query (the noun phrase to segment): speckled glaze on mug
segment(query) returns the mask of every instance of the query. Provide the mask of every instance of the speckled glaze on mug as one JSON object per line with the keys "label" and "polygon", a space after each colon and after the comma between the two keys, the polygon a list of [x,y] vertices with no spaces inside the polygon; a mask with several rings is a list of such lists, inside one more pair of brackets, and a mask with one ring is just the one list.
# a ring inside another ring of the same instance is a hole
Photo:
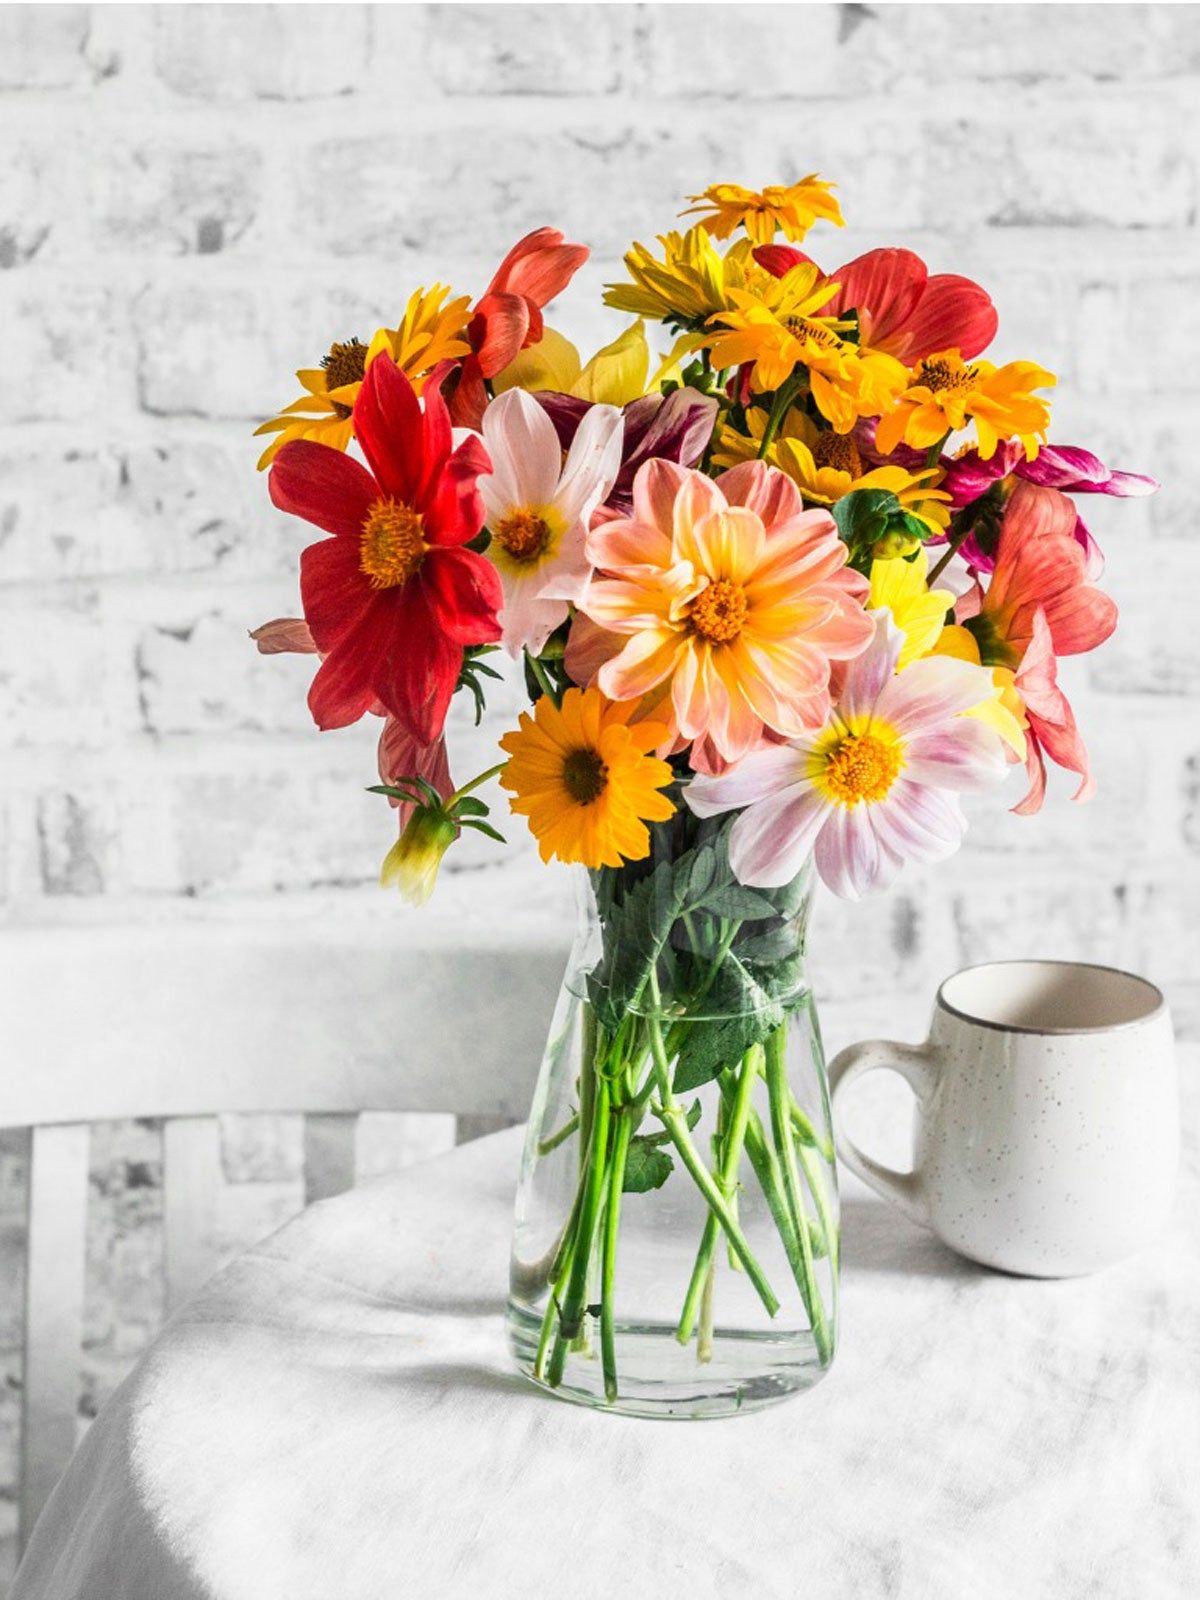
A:
{"label": "speckled glaze on mug", "polygon": [[1161,992],[1145,979],[1107,967],[1052,961],[995,962],[962,971],[944,982],[937,995],[929,1039],[921,1046],[874,1040],[848,1047],[833,1061],[828,1077],[837,1128],[839,1103],[854,1078],[884,1067],[901,1073],[916,1094],[913,1171],[907,1175],[882,1166],[840,1132],[835,1135],[839,1158],[860,1178],[959,1252],[986,1265],[1022,1275],[1060,1277],[1089,1273],[1123,1258],[1147,1243],[1165,1220],[1172,1203],[1179,1153],[1178,1085],[1170,1016]]}

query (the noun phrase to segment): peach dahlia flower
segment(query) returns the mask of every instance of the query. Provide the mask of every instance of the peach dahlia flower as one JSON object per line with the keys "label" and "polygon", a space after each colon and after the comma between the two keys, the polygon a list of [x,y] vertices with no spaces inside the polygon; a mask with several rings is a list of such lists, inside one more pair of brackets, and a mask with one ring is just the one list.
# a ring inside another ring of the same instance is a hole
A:
{"label": "peach dahlia flower", "polygon": [[827,512],[805,511],[795,485],[781,472],[758,461],[741,464],[715,480],[656,458],[643,465],[634,482],[632,515],[595,526],[588,538],[588,555],[598,572],[579,602],[581,612],[615,637],[613,655],[599,668],[597,683],[615,701],[668,691],[678,738],[702,745],[706,765],[738,761],[770,732],[787,738],[822,724],[829,712],[831,662],[853,659],[870,642],[874,627],[863,606],[866,581],[846,566],[847,550]]}

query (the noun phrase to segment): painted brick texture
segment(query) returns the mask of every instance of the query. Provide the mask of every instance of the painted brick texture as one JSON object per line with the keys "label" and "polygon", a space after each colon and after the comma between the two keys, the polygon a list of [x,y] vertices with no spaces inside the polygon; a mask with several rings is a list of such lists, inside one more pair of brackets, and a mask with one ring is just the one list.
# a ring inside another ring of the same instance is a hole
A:
{"label": "painted brick texture", "polygon": [[[1072,808],[1063,782],[1035,822],[1007,813],[1018,791],[976,807],[965,850],[937,873],[911,875],[886,903],[821,907],[814,966],[831,1045],[874,1031],[919,1032],[936,980],[962,962],[1026,952],[1136,965],[1167,985],[1183,1031],[1200,1029],[1200,656],[1194,605],[1200,582],[1194,439],[1200,422],[1199,122],[1200,9],[1192,5],[1030,6],[348,6],[0,6],[0,689],[0,923],[87,924],[102,933],[144,919],[376,916],[411,936],[500,915],[505,904],[566,926],[570,895],[515,826],[503,850],[478,840],[461,850],[425,923],[372,887],[392,821],[372,796],[373,729],[317,736],[303,708],[309,662],[255,656],[245,630],[296,608],[296,562],[306,534],[269,506],[249,429],[292,395],[291,370],[395,314],[411,288],[436,276],[477,293],[512,239],[551,222],[595,251],[551,319],[587,347],[616,331],[598,296],[630,239],[666,230],[687,193],[716,178],[778,182],[817,168],[838,181],[849,227],[819,248],[834,261],[886,242],[987,282],[1001,310],[1000,357],[1035,357],[1061,375],[1054,436],[1165,480],[1156,500],[1087,506],[1123,616],[1115,641],[1064,672],[1101,786],[1090,808]],[[132,1123],[96,1133],[82,1418],[94,1410],[161,1320],[161,1132]],[[226,1120],[221,1220],[231,1249],[271,1228],[301,1203],[299,1127],[268,1119]],[[0,1536],[11,1543],[24,1167],[19,1139],[0,1135]],[[376,1170],[440,1146],[451,1130],[399,1122],[359,1132],[364,1163]],[[484,761],[517,696],[509,685],[480,731],[461,726],[459,771]]]}

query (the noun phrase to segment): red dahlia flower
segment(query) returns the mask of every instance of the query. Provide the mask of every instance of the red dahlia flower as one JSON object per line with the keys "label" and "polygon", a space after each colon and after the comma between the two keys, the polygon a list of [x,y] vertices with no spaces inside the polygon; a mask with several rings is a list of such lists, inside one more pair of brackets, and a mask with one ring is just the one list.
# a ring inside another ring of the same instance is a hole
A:
{"label": "red dahlia flower", "polygon": [[[822,310],[822,315],[841,315],[852,309],[858,311],[862,344],[895,356],[911,367],[927,355],[956,347],[967,361],[984,351],[995,335],[999,318],[986,290],[968,278],[946,274],[930,276],[924,262],[910,250],[876,248],[827,275],[840,286],[833,299]],[[812,258],[789,246],[768,245],[754,251],[756,261],[774,276],[780,277],[798,263]]]}
{"label": "red dahlia flower", "polygon": [[483,296],[475,306],[466,332],[472,351],[465,359],[450,404],[455,423],[477,429],[488,398],[483,381],[492,378],[511,362],[522,348],[540,341],[543,334],[542,308],[565,288],[590,253],[585,246],[565,243],[563,233],[545,226],[523,237],[506,255]]}
{"label": "red dahlia flower", "polygon": [[381,705],[418,741],[430,745],[440,735],[467,645],[498,641],[501,631],[495,615],[503,600],[496,570],[484,557],[462,548],[480,532],[485,515],[475,482],[491,465],[479,439],[470,439],[454,449],[447,407],[435,387],[427,388],[423,410],[409,381],[392,360],[382,355],[369,368],[354,408],[354,432],[371,470],[332,447],[309,441],[290,442],[280,450],[271,467],[269,486],[274,505],[334,535],[305,548],[300,562],[303,610],[316,648],[324,658],[308,695],[309,708],[321,729],[345,726]]}

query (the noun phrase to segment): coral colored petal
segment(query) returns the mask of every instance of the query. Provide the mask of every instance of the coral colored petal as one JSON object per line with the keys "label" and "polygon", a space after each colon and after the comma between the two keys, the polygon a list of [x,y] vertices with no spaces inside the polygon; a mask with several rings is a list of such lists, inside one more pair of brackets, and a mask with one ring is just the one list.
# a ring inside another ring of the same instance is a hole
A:
{"label": "coral colored petal", "polygon": [[379,487],[364,467],[354,459],[326,445],[306,440],[285,443],[273,460],[268,481],[271,500],[280,510],[302,518],[336,537],[358,540],[371,505],[380,497]]}
{"label": "coral colored petal", "polygon": [[633,699],[649,692],[672,673],[681,650],[685,648],[684,642],[675,630],[647,628],[628,639],[619,655],[605,664],[600,670],[597,681],[601,690],[611,698],[619,700]]}
{"label": "coral colored petal", "polygon": [[265,624],[250,632],[250,636],[256,643],[259,653],[266,655],[278,653],[317,653],[317,647],[307,622],[302,618],[281,618]]}
{"label": "coral colored petal", "polygon": [[674,508],[676,498],[687,478],[687,470],[672,461],[655,457],[643,465],[635,476],[633,487],[633,519],[659,529],[671,541],[674,535]]}
{"label": "coral colored petal", "polygon": [[876,249],[856,258],[831,275],[840,287],[826,311],[839,316],[853,309],[860,313],[863,344],[903,357],[907,355],[906,329],[925,288],[928,275],[924,262],[912,252],[904,249]]}
{"label": "coral colored petal", "polygon": [[760,460],[740,463],[717,477],[716,484],[731,505],[743,506],[757,513],[768,531],[803,514],[803,503],[798,488],[785,473]]}
{"label": "coral colored petal", "polygon": [[729,846],[731,868],[739,881],[748,886],[769,888],[782,887],[793,880],[805,864],[831,815],[829,803],[810,787],[797,792],[787,791],[752,806],[736,819],[731,830]]}
{"label": "coral colored petal", "polygon": [[761,520],[755,513],[740,507],[731,507],[706,515],[678,533],[675,542],[675,558],[693,563],[698,573],[704,573],[715,579],[727,579],[739,585],[747,584],[763,557],[766,535]]}
{"label": "coral colored petal", "polygon": [[484,379],[491,379],[513,360],[525,344],[530,331],[530,305],[521,295],[506,292],[486,294],[480,301],[472,318],[469,330],[479,372]]}
{"label": "coral colored petal", "polygon": [[625,642],[624,636],[603,628],[580,609],[573,619],[568,637],[564,658],[565,669],[574,683],[584,686],[591,685],[602,666],[620,652]]}
{"label": "coral colored petal", "polygon": [[605,522],[592,529],[587,540],[588,556],[595,566],[605,571],[619,573],[628,568],[652,567],[667,570],[672,563],[672,543],[669,533],[664,533],[661,528],[647,522],[622,518]]}
{"label": "coral colored petal", "polygon": [[379,355],[369,366],[354,407],[354,433],[384,494],[411,506],[417,503],[425,462],[424,423],[419,401],[408,378],[388,355]]}
{"label": "coral colored petal", "polygon": [[492,290],[505,290],[526,298],[538,307],[543,307],[566,288],[577,270],[588,259],[589,251],[585,246],[565,243],[561,231],[544,226],[525,236],[508,253],[492,281]]}
{"label": "coral colored petal", "polygon": [[905,350],[895,352],[910,364],[950,347],[957,347],[965,360],[971,360],[990,345],[997,331],[998,314],[987,292],[972,280],[956,275],[935,275],[929,278],[914,310],[904,325]]}

